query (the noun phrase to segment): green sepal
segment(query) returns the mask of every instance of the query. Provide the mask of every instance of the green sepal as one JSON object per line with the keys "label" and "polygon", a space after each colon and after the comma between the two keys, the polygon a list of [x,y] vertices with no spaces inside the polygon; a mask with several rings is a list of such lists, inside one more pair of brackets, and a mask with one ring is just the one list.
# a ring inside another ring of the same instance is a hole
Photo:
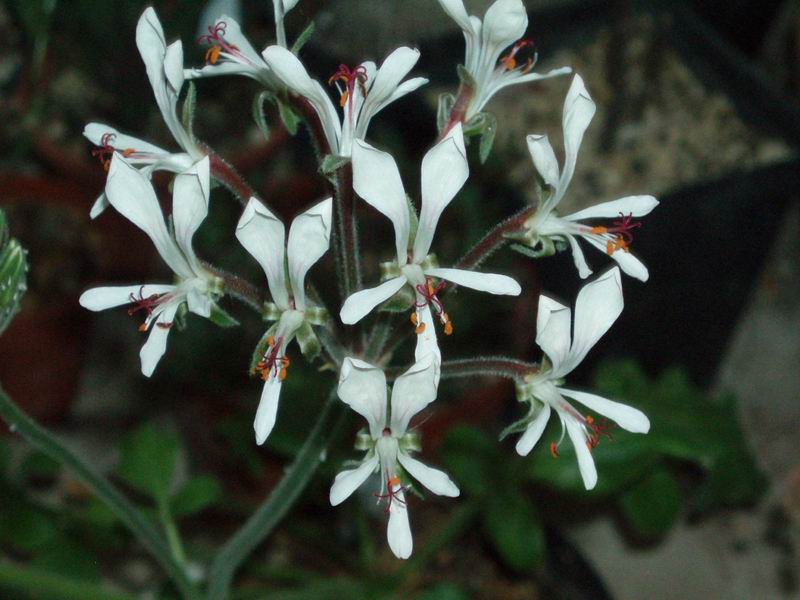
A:
{"label": "green sepal", "polygon": [[264,101],[272,99],[272,93],[265,91],[263,91],[254,97],[252,108],[253,119],[266,140],[268,140],[270,136],[270,130],[264,109]]}
{"label": "green sepal", "polygon": [[304,320],[296,332],[296,338],[304,357],[310,362],[316,359],[320,353],[321,347],[319,340],[312,328],[311,324]]}
{"label": "green sepal", "polygon": [[511,249],[524,255],[536,259],[554,255],[556,252],[556,247],[553,241],[548,238],[539,238],[538,243],[533,247],[521,244],[512,244]]}
{"label": "green sepal", "polygon": [[439,96],[437,115],[437,128],[439,132],[443,131],[449,121],[455,101],[455,96],[451,93],[444,93]]}
{"label": "green sepal", "polygon": [[0,335],[5,330],[13,318],[19,311],[22,298],[27,289],[27,283],[26,279],[27,269],[26,250],[21,247],[16,239],[9,239],[9,235],[3,212],[0,211],[0,256]]}
{"label": "green sepal", "polygon": [[319,169],[324,176],[331,179],[339,169],[350,162],[350,157],[330,154],[324,156]]}
{"label": "green sepal", "polygon": [[320,307],[308,307],[304,312],[305,320],[312,325],[319,326],[326,326],[330,320],[330,316],[326,308]]}
{"label": "green sepal", "polygon": [[279,114],[283,123],[290,135],[294,136],[297,132],[300,118],[290,106],[285,101],[278,100],[277,105],[278,103]]}
{"label": "green sepal", "polygon": [[399,291],[381,305],[378,310],[384,312],[402,313],[410,310],[416,300],[413,292],[409,286],[404,285]]}
{"label": "green sepal", "polygon": [[255,376],[256,372],[256,367],[266,353],[269,347],[268,339],[273,336],[277,329],[277,323],[267,330],[257,344],[251,357],[249,370],[250,376]]}
{"label": "green sepal", "polygon": [[418,432],[414,431],[405,434],[399,441],[399,448],[405,452],[420,452],[422,449],[421,440],[421,436]]}
{"label": "green sepal", "polygon": [[379,264],[380,272],[380,281],[383,282],[401,276],[402,272],[397,262],[398,261],[386,261]]}
{"label": "green sepal", "polygon": [[271,302],[264,302],[263,306],[262,315],[262,319],[269,322],[272,321],[278,321],[283,311],[275,304]]}
{"label": "green sepal", "polygon": [[360,429],[356,435],[356,439],[354,445],[355,450],[366,451],[372,449],[374,445],[374,442],[369,432],[365,429]]}
{"label": "green sepal", "polygon": [[474,137],[483,135],[484,130],[486,127],[488,122],[492,117],[491,113],[481,112],[476,114],[463,125],[463,133],[465,137]]}
{"label": "green sepal", "polygon": [[188,81],[187,92],[182,107],[182,114],[181,118],[184,129],[187,131],[190,137],[194,138],[193,132],[194,118],[196,109],[197,97],[196,87],[193,81]]}
{"label": "green sepal", "polygon": [[457,67],[457,74],[461,85],[467,87],[472,90],[476,89],[477,85],[474,79],[467,69],[464,65],[459,64]]}
{"label": "green sepal", "polygon": [[501,431],[498,437],[498,441],[502,441],[511,434],[521,433],[525,431],[532,420],[530,413],[529,415],[512,423]]}
{"label": "green sepal", "polygon": [[303,47],[308,41],[315,31],[315,22],[311,21],[296,39],[291,48],[291,52],[297,56]]}
{"label": "green sepal", "polygon": [[[180,304],[177,310],[173,320],[173,325],[177,331],[184,331],[186,328],[186,324],[188,313],[188,304],[184,302],[185,303]],[[154,327],[157,325],[153,325]]]}
{"label": "green sepal", "polygon": [[215,324],[221,327],[226,328],[235,327],[241,325],[238,321],[226,311],[220,307],[217,303],[212,303],[211,313],[209,319]]}
{"label": "green sepal", "polygon": [[430,253],[421,261],[420,266],[424,271],[431,269],[439,268],[438,256],[434,253]]}
{"label": "green sepal", "polygon": [[497,121],[495,116],[490,113],[483,113],[486,117],[486,118],[481,137],[479,148],[479,157],[482,164],[486,162],[493,146],[497,129]]}
{"label": "green sepal", "polygon": [[406,198],[409,217],[409,226],[410,226],[408,238],[410,244],[408,249],[410,254],[413,248],[413,240],[415,240],[417,231],[418,230],[419,220],[417,212],[413,201],[407,193]]}

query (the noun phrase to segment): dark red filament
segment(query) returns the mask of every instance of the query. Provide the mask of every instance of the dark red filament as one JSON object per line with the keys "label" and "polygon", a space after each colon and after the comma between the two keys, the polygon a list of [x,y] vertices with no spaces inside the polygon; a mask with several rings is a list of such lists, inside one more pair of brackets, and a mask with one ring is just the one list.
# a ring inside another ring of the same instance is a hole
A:
{"label": "dark red filament", "polygon": [[608,234],[609,233],[615,234],[623,239],[627,245],[631,244],[633,241],[633,235],[632,230],[642,226],[640,221],[633,221],[632,214],[626,216],[622,213],[620,213],[620,220],[614,221],[613,224],[614,226],[607,229]]}
{"label": "dark red filament", "polygon": [[396,502],[401,506],[406,506],[407,502],[399,497],[400,492],[404,494],[408,491],[409,486],[399,486],[395,491],[394,487],[400,483],[400,478],[396,476],[389,478],[387,472],[387,490],[386,494],[372,493],[379,501],[387,500],[387,505],[383,512],[387,514],[391,511],[392,502]]}
{"label": "dark red filament", "polygon": [[147,297],[143,297],[143,292],[144,286],[141,286],[137,297],[134,293],[129,294],[129,301],[133,306],[127,310],[130,317],[131,316],[138,312],[143,310],[147,312],[147,317],[151,316],[156,306],[160,303],[161,299],[165,294],[153,294]]}
{"label": "dark red filament", "polygon": [[[366,83],[368,76],[366,68],[362,65],[356,67],[351,70],[346,64],[340,64],[339,69],[328,79],[328,84],[331,85],[340,80],[345,85],[345,91],[341,93],[340,106],[344,106],[347,101],[351,99],[356,85],[359,85],[363,96],[367,97]],[[352,111],[352,102],[349,107]]]}
{"label": "dark red filament", "polygon": [[418,309],[431,304],[438,316],[444,312],[444,306],[442,302],[438,297],[438,294],[442,292],[446,285],[444,280],[440,281],[438,285],[434,288],[430,279],[426,279],[426,283],[416,285],[415,288],[420,295],[424,298],[424,302],[414,302]]}
{"label": "dark red filament", "polygon": [[511,71],[518,68],[519,61],[517,54],[522,50],[526,48],[530,48],[532,53],[525,61],[524,65],[519,67],[523,73],[529,72],[537,62],[538,56],[536,52],[534,42],[529,38],[524,40],[519,40],[512,48],[508,54],[500,58],[500,62],[506,70]]}

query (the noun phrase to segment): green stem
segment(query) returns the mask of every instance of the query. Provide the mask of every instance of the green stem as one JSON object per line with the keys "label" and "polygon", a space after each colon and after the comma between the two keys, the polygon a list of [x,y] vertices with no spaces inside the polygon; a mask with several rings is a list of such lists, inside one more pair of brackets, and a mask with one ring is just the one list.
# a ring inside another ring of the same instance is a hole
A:
{"label": "green stem", "polygon": [[176,562],[183,566],[186,564],[186,555],[178,529],[170,509],[168,500],[159,501],[159,517],[167,539],[168,546]]}
{"label": "green stem", "polygon": [[229,589],[236,571],[243,562],[280,522],[302,493],[322,460],[329,441],[343,420],[343,406],[334,393],[329,396],[313,428],[290,467],[286,471],[284,476],[266,500],[224,546],[212,563],[209,572],[209,581],[208,600],[225,600],[229,594]]}
{"label": "green stem", "polygon": [[185,598],[195,598],[194,590],[183,568],[174,558],[164,539],[150,521],[118,490],[106,479],[65,446],[55,437],[27,416],[0,388],[0,415],[9,425],[11,430],[19,434],[33,446],[49,457],[68,468],[103,502],[132,533],[162,567]]}
{"label": "green stem", "polygon": [[44,570],[14,563],[2,562],[0,566],[0,588],[16,598],[26,597],[38,600],[135,600],[137,596],[121,592],[113,591],[96,584],[72,579]]}

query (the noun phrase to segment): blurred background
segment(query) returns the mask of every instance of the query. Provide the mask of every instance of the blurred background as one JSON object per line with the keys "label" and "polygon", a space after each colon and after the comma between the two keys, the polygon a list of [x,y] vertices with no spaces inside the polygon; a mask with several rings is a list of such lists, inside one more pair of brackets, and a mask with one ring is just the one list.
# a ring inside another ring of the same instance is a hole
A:
{"label": "blurred background", "polygon": [[[420,426],[427,462],[447,469],[462,488],[461,500],[411,500],[416,553],[407,564],[394,560],[384,542],[384,516],[368,493],[334,510],[327,505],[327,490],[342,461],[358,457],[351,445],[358,420],[347,420],[316,477],[290,514],[238,574],[236,598],[550,598],[587,599],[800,598],[800,457],[795,447],[800,415],[800,206],[800,4],[793,0],[614,1],[540,0],[526,2],[541,72],[567,64],[582,75],[599,109],[584,141],[564,212],[631,194],[654,194],[661,202],[637,235],[634,250],[650,268],[649,283],[625,279],[626,311],[574,375],[575,383],[636,406],[651,416],[652,432],[639,437],[617,430],[595,450],[600,485],[585,493],[570,448],[552,459],[547,446],[561,434],[555,422],[527,460],[515,456],[512,439],[497,443],[497,433],[522,413],[511,384],[492,379],[449,381]],[[213,552],[279,481],[335,378],[295,356],[282,397],[278,425],[264,448],[254,445],[251,423],[262,386],[246,374],[251,354],[265,327],[241,306],[226,305],[243,327],[224,330],[191,315],[185,330],[171,334],[168,351],[151,380],[140,376],[138,354],[143,338],[124,308],[93,314],[77,305],[80,292],[98,283],[136,283],[169,277],[146,236],[111,209],[92,222],[88,211],[104,184],[105,172],[80,132],[89,121],[100,121],[164,147],[175,147],[158,111],[134,42],[135,23],[146,4],[155,5],[169,40],[183,39],[187,66],[201,66],[205,48],[194,43],[216,9],[194,1],[5,0],[0,6],[0,204],[14,238],[29,252],[28,290],[19,314],[0,338],[0,383],[15,401],[118,483],[138,504],[153,511],[151,481],[165,480],[188,555],[199,577]],[[107,593],[176,597],[163,575],[115,518],[69,473],[6,430],[0,437],[0,597],[66,598],[64,582],[81,582]],[[372,124],[368,139],[396,156],[409,194],[416,196],[420,158],[434,140],[437,96],[457,88],[455,65],[463,60],[463,36],[434,0],[301,0],[286,20],[290,41],[313,20],[317,28],[301,55],[312,76],[323,82],[343,63],[379,60],[400,44],[419,47],[423,55],[414,73],[430,77],[430,84],[386,109]],[[487,228],[534,198],[535,175],[523,141],[527,133],[547,133],[560,153],[562,104],[570,80],[563,78],[506,90],[488,105],[500,123],[494,149],[485,166],[470,147],[472,178],[441,221],[436,250],[442,264],[453,264]],[[270,107],[267,139],[250,117],[257,84],[241,77],[199,80],[195,133],[233,164],[287,222],[327,192],[306,133],[290,136]],[[447,303],[457,334],[442,341],[445,357],[502,354],[535,361],[535,305],[540,289],[571,303],[581,285],[567,253],[535,261],[505,250],[490,259],[491,269],[514,274],[527,292],[516,302],[482,302],[461,291]],[[241,207],[224,189],[218,189],[196,243],[200,256],[263,287],[263,274],[232,236]],[[256,49],[274,42],[271,1],[226,2]],[[391,228],[365,208],[359,213],[367,281],[376,279]],[[335,290],[329,262],[312,271],[319,288]],[[488,0],[466,1],[471,13],[483,15]],[[586,257],[599,270],[607,261],[597,253]],[[168,200],[168,178],[158,178],[158,188]],[[397,365],[410,356],[411,346],[401,348]]]}

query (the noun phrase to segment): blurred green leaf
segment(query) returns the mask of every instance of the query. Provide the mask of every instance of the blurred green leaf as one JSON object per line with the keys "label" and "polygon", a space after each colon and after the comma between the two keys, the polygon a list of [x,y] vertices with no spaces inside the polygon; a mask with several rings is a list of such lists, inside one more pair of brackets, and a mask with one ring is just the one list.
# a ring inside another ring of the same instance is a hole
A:
{"label": "blurred green leaf", "polygon": [[220,307],[217,303],[213,303],[211,309],[210,320],[217,325],[224,328],[237,327],[240,323],[226,311]]}
{"label": "blurred green leaf", "polygon": [[27,284],[26,280],[27,268],[26,252],[15,239],[9,238],[9,231],[4,213],[0,209],[0,335],[5,330],[19,310],[23,295],[27,289]]}
{"label": "blurred green leaf", "polygon": [[59,463],[54,460],[43,453],[37,451],[33,451],[25,457],[19,468],[19,475],[23,478],[37,477],[48,478],[53,478],[58,475],[61,469]]}
{"label": "blurred green leaf", "polygon": [[98,582],[102,579],[97,558],[91,552],[68,539],[63,539],[49,545],[32,560],[31,564],[46,571],[65,576],[78,580]]}
{"label": "blurred green leaf", "polygon": [[265,140],[269,140],[270,134],[270,129],[264,109],[264,102],[267,100],[272,99],[272,94],[269,92],[263,91],[253,98],[252,111],[254,120],[265,139]]}
{"label": "blurred green leaf", "polygon": [[176,432],[149,423],[142,426],[127,435],[122,444],[121,451],[121,460],[117,473],[130,485],[138,491],[152,497],[159,503],[167,500],[171,489],[176,464],[179,442]]}
{"label": "blurred green leaf", "polygon": [[440,454],[444,464],[453,478],[463,490],[472,495],[481,496],[493,490],[492,482],[499,462],[499,452],[497,443],[479,429],[469,425],[460,425],[449,430],[445,438]]}
{"label": "blurred green leaf", "polygon": [[419,600],[470,600],[471,596],[459,586],[449,583],[442,583],[424,592],[419,596]]}
{"label": "blurred green leaf", "polygon": [[635,531],[643,536],[652,538],[663,535],[675,524],[681,509],[683,499],[680,487],[675,479],[665,467],[659,467],[625,491],[620,498],[620,507],[626,520]]}
{"label": "blurred green leaf", "polygon": [[487,161],[492,148],[494,144],[497,128],[497,121],[495,116],[490,113],[486,113],[486,119],[481,135],[481,139],[479,147],[479,153],[480,161],[483,165]]}
{"label": "blurred green leaf", "polygon": [[15,504],[8,506],[4,506],[0,514],[0,540],[18,550],[34,553],[39,550],[58,544],[64,537],[62,532],[50,515],[41,510],[25,504]]}
{"label": "blurred green leaf", "polygon": [[44,34],[48,29],[51,17],[56,4],[56,0],[15,0],[14,4],[18,15],[24,27],[29,35],[36,36]]}
{"label": "blurred green leaf", "polygon": [[293,136],[297,133],[298,125],[300,121],[300,118],[288,104],[279,100],[278,103],[279,113],[283,123],[289,133]]}
{"label": "blurred green leaf", "polygon": [[541,564],[545,555],[545,538],[541,523],[532,502],[518,490],[510,489],[499,489],[489,497],[483,517],[483,526],[485,534],[507,565],[518,571],[528,571]]}
{"label": "blurred green leaf", "polygon": [[221,499],[223,490],[221,485],[217,479],[209,475],[202,475],[189,480],[173,497],[171,503],[172,512],[176,518],[193,515],[215,504]]}

